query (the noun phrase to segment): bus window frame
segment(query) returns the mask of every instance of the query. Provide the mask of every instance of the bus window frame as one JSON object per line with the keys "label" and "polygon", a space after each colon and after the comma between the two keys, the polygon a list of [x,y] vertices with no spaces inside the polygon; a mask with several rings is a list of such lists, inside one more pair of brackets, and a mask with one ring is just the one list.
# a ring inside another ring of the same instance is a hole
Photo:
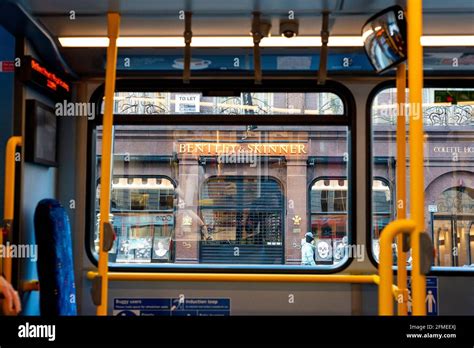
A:
{"label": "bus window frame", "polygon": [[[373,166],[375,162],[375,158],[373,155],[373,140],[372,105],[377,95],[385,89],[396,88],[396,80],[392,79],[381,82],[372,89],[367,98],[366,105],[366,149],[367,153],[366,162],[366,169],[367,177],[370,178],[370,182],[375,179],[373,176]],[[372,210],[372,185],[368,185],[369,181],[366,181],[366,220],[367,224],[366,229],[366,242],[368,258],[374,267],[378,268],[379,264],[376,260],[373,253],[372,240],[373,217]],[[464,78],[456,80],[452,78],[435,79],[433,78],[423,80],[423,89],[428,88],[472,88],[472,78],[464,76]],[[432,266],[428,276],[474,276],[474,267]],[[411,274],[411,266],[407,266],[407,270],[409,275]],[[397,273],[397,267],[395,264],[393,267],[395,274]],[[396,190],[396,183],[394,183],[393,190]],[[394,218],[396,213],[394,210]]]}
{"label": "bus window frame", "polygon": [[[356,184],[357,177],[356,172],[357,155],[356,150],[357,139],[356,134],[356,104],[353,94],[345,85],[339,82],[328,80],[324,86],[318,85],[316,79],[280,78],[266,80],[260,85],[255,85],[252,79],[237,80],[227,79],[198,79],[183,85],[182,80],[168,79],[117,79],[115,92],[130,92],[134,91],[149,92],[210,93],[221,90],[252,92],[333,93],[341,99],[344,110],[343,114],[329,115],[311,115],[303,114],[281,115],[211,115],[207,114],[189,115],[170,114],[172,115],[146,115],[120,114],[114,115],[114,125],[197,125],[254,125],[343,126],[347,128],[347,144],[349,156],[348,165],[348,177],[350,196],[348,200],[348,213],[349,227],[348,240],[349,244],[356,241],[356,214],[354,210],[357,201]],[[232,267],[228,265],[185,264],[153,265],[143,264],[120,266],[108,265],[110,272],[165,272],[198,273],[204,271],[210,273],[301,274],[331,274],[340,272],[350,266],[354,258],[350,258],[336,267],[320,267],[308,269],[297,265],[236,265]],[[91,223],[95,210],[95,180],[90,173],[96,173],[95,143],[97,127],[102,125],[101,107],[104,94],[104,83],[92,93],[89,101],[95,104],[96,117],[87,123],[87,154],[85,240],[86,255],[91,263],[97,267],[98,261],[92,253],[91,242],[94,227]]]}

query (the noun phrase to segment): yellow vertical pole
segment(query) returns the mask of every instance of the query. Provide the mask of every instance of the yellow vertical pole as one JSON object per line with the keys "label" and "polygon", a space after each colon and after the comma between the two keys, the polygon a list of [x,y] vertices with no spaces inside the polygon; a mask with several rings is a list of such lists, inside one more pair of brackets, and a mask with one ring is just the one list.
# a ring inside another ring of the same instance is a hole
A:
{"label": "yellow vertical pole", "polygon": [[[22,146],[22,137],[18,136],[11,136],[7,142],[5,158],[4,199],[4,222],[7,233],[7,242],[11,242],[14,215],[15,193],[15,182],[16,152],[17,146]],[[0,270],[4,275],[6,280],[11,283],[12,277],[12,261],[10,255],[11,248],[7,246],[5,258],[0,256]],[[3,245],[3,230],[0,233],[0,245]]]}
{"label": "yellow vertical pole", "polygon": [[[406,219],[406,128],[406,114],[405,110],[406,100],[406,66],[404,63],[397,66],[396,77],[397,103],[398,116],[397,114],[397,128],[396,135],[397,151],[396,174],[396,189],[397,219]],[[397,285],[402,298],[397,298],[397,303],[398,315],[403,316],[407,315],[408,306],[407,305],[408,296],[407,289],[407,283],[406,254],[403,250],[403,234],[397,235],[397,248],[398,252],[397,257]]]}
{"label": "yellow vertical pole", "polygon": [[416,228],[411,240],[412,250],[412,283],[413,315],[426,315],[425,299],[426,291],[426,281],[425,276],[420,273],[420,262],[421,258],[420,251],[420,237],[424,230],[424,162],[423,145],[424,141],[422,99],[423,77],[423,51],[420,40],[422,33],[422,0],[408,0],[407,5],[408,49],[408,71],[410,118],[409,127],[410,132],[409,136],[410,148],[410,200],[411,218],[416,222]]}
{"label": "yellow vertical pole", "polygon": [[120,16],[118,13],[108,13],[108,31],[109,45],[107,49],[107,57],[105,87],[105,100],[103,120],[102,139],[101,181],[100,197],[99,250],[99,257],[98,272],[101,279],[101,302],[97,309],[97,315],[107,315],[108,287],[108,252],[103,250],[104,238],[104,224],[109,223],[110,219],[109,215],[110,209],[110,195],[112,151],[113,113],[116,73],[117,55],[117,40],[119,32]]}
{"label": "yellow vertical pole", "polygon": [[397,219],[385,227],[380,237],[380,249],[379,272],[379,294],[378,298],[379,306],[379,315],[393,315],[393,298],[392,294],[393,284],[393,275],[392,266],[393,262],[392,251],[392,242],[396,235],[407,233],[413,233],[416,226],[413,220]]}

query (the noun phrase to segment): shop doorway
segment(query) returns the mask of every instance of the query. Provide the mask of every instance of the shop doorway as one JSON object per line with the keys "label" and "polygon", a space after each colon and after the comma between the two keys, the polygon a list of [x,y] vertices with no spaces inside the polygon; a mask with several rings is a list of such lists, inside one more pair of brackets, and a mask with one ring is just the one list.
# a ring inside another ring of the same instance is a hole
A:
{"label": "shop doorway", "polygon": [[206,181],[203,187],[200,212],[204,223],[201,229],[200,258],[200,263],[229,263],[233,260],[247,264],[284,264],[284,197],[279,181],[269,177],[214,177]]}
{"label": "shop doorway", "polygon": [[474,189],[463,187],[454,187],[443,192],[439,197],[437,202],[438,212],[432,214],[431,218],[432,222],[432,235],[436,249],[435,266],[455,267],[469,266],[474,264],[474,212]]}

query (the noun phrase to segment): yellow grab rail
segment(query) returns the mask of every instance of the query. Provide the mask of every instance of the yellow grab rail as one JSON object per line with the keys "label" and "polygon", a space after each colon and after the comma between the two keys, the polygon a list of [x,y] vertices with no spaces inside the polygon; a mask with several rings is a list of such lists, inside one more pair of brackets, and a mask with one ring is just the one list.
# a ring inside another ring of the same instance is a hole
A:
{"label": "yellow grab rail", "polygon": [[[227,273],[165,273],[123,272],[108,272],[108,279],[112,281],[174,281],[207,282],[257,282],[262,283],[266,282],[303,283],[358,283],[379,284],[379,275],[332,275],[310,274],[259,274]],[[93,279],[100,274],[95,271],[89,271],[87,274],[88,279]]]}
{"label": "yellow grab rail", "polygon": [[[406,111],[406,65],[403,63],[397,67],[396,76],[397,102],[398,108],[396,138],[397,150],[396,173],[396,195],[397,219],[406,219]],[[399,234],[397,238],[397,283],[403,301],[397,301],[398,305],[398,315],[403,316],[407,315],[408,309],[407,274],[406,266],[407,258],[406,252],[403,251],[403,242],[404,238],[403,234]]]}
{"label": "yellow grab rail", "polygon": [[98,271],[101,278],[100,295],[100,303],[97,307],[97,315],[107,315],[108,277],[108,251],[104,251],[104,225],[110,223],[110,191],[112,164],[112,153],[113,111],[116,74],[117,56],[117,40],[119,32],[120,16],[118,13],[108,13],[108,29],[109,45],[107,49],[106,77],[105,82],[105,96],[103,122],[102,137],[101,185],[100,192],[99,257]]}
{"label": "yellow grab rail", "polygon": [[408,30],[408,60],[409,104],[410,114],[409,121],[410,165],[410,207],[411,217],[416,224],[416,228],[411,239],[412,253],[412,286],[413,314],[418,315],[426,315],[425,299],[426,287],[426,281],[425,277],[421,272],[421,234],[423,233],[425,224],[424,217],[424,156],[423,152],[424,148],[423,116],[422,103],[423,73],[423,50],[420,41],[422,33],[422,0],[409,0],[407,3],[407,13],[408,19],[407,24]]}
{"label": "yellow grab rail", "polygon": [[28,292],[35,291],[39,291],[40,287],[39,282],[38,280],[31,280],[23,282],[22,281],[20,288],[22,292]]}
{"label": "yellow grab rail", "polygon": [[[393,262],[392,245],[392,241],[397,234],[404,233],[414,234],[416,226],[415,221],[403,219],[398,219],[387,225],[383,230],[380,237],[380,251],[379,274],[380,279],[379,290],[379,315],[393,315],[393,310],[394,308],[391,294],[393,293],[393,273],[392,266]],[[415,294],[415,289],[413,289],[413,297]]]}
{"label": "yellow grab rail", "polygon": [[[353,284],[357,283],[362,284],[381,284],[381,277],[375,274],[369,275],[353,275],[349,274],[337,275],[305,274],[259,274],[229,273],[156,273],[134,272],[108,272],[108,281],[176,281],[180,282],[184,281],[191,282],[243,282],[266,283],[349,283]],[[387,301],[391,302],[399,295],[400,291],[397,286],[392,284],[389,288],[389,292],[394,298],[388,297]],[[87,276],[88,280],[93,280],[101,275],[96,271],[88,271]]]}
{"label": "yellow grab rail", "polygon": [[[4,203],[4,227],[6,231],[7,241],[11,240],[11,235],[13,226],[15,195],[15,181],[16,153],[16,149],[18,146],[22,146],[22,136],[11,136],[7,143],[5,159],[5,170]],[[1,256],[0,259],[0,271],[2,271],[7,281],[11,283],[12,273],[12,263],[10,255],[10,247],[7,247],[4,264]],[[3,230],[0,234],[0,245],[3,244]]]}

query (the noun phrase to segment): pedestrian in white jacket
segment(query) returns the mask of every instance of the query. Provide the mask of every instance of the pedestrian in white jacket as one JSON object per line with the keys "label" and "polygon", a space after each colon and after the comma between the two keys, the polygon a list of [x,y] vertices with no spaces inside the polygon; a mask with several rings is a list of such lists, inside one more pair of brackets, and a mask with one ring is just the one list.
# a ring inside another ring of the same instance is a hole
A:
{"label": "pedestrian in white jacket", "polygon": [[311,266],[316,266],[314,255],[315,251],[315,246],[311,243],[314,239],[313,235],[310,231],[305,234],[305,238],[302,241],[302,245],[301,249],[302,255],[302,259],[301,263],[302,265]]}

